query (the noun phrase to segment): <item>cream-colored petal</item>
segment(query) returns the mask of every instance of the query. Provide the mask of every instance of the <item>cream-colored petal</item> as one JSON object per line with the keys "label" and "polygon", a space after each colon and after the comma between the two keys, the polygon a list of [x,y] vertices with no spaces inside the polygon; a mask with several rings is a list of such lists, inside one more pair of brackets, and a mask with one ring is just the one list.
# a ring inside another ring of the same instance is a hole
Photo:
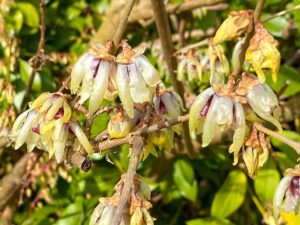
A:
{"label": "cream-colored petal", "polygon": [[185,70],[187,63],[187,61],[188,60],[184,59],[182,60],[178,63],[177,72],[177,80],[182,81],[184,80]]}
{"label": "cream-colored petal", "polygon": [[191,135],[195,136],[195,132],[198,127],[199,121],[201,116],[200,113],[207,103],[208,101],[214,93],[214,92],[213,88],[208,88],[199,94],[193,103],[190,109],[189,116],[189,128]]}
{"label": "cream-colored petal", "polygon": [[64,113],[62,119],[63,122],[65,123],[69,121],[71,117],[72,113],[72,111],[68,103],[66,102],[68,101],[64,101],[63,107]]}
{"label": "cream-colored petal", "polygon": [[139,73],[140,73],[143,78],[148,85],[154,87],[159,83],[161,82],[161,80],[156,69],[153,66],[148,60],[145,56],[141,55],[135,59],[134,62],[135,63]]}
{"label": "cream-colored petal", "polygon": [[27,144],[27,152],[31,152],[36,146],[40,139],[40,135],[36,133],[31,130],[28,136],[26,144]]}
{"label": "cream-colored petal", "polygon": [[53,99],[50,97],[52,96],[50,96],[41,107],[42,108],[38,109],[39,114],[40,113],[44,113],[49,110],[49,109],[52,105],[53,103]]}
{"label": "cream-colored petal", "polygon": [[12,132],[11,136],[15,138],[19,132],[27,117],[29,112],[32,110],[30,109],[29,109],[25,111],[18,116],[15,121],[12,128]]}
{"label": "cream-colored petal", "polygon": [[56,160],[59,164],[60,163],[62,162],[64,157],[65,147],[68,137],[68,132],[65,127],[64,125],[60,131],[59,137],[58,139],[54,141],[54,146],[53,146]]}
{"label": "cream-colored petal", "polygon": [[180,116],[181,112],[180,106],[175,97],[172,93],[166,93],[162,95],[161,96],[161,100],[165,106],[167,110],[168,115],[172,118],[176,118],[176,117]]}
{"label": "cream-colored petal", "polygon": [[291,176],[287,176],[283,177],[278,185],[276,190],[274,194],[273,201],[273,213],[276,220],[278,219],[282,204],[285,194],[290,184],[293,177]]}
{"label": "cream-colored petal", "polygon": [[97,222],[101,216],[104,208],[103,204],[100,202],[94,210],[90,218],[90,220],[89,225],[97,225]]}
{"label": "cream-colored petal", "polygon": [[45,117],[45,119],[49,121],[54,119],[54,117],[59,110],[61,107],[62,109],[65,100],[61,97],[56,98],[58,99],[53,100],[53,104],[52,105],[48,111]]}
{"label": "cream-colored petal", "polygon": [[32,128],[34,122],[37,117],[37,112],[33,110],[29,112],[27,118],[26,118],[24,123],[17,136],[16,135],[15,149],[17,149],[21,147],[23,145],[27,138],[29,133]]}
{"label": "cream-colored petal", "polygon": [[218,126],[218,120],[217,122],[218,116],[218,112],[219,112],[218,108],[221,102],[222,98],[218,96],[215,95],[213,98],[209,109],[204,122],[202,138],[202,147],[205,147],[209,145],[213,138],[215,133]]}
{"label": "cream-colored petal", "polygon": [[137,70],[135,64],[131,64],[127,65],[127,71],[129,78],[129,84],[131,96],[134,102],[136,103],[140,103],[147,102],[151,101],[151,98],[150,93],[145,82]]}
{"label": "cream-colored petal", "polygon": [[110,205],[106,205],[102,213],[101,219],[99,221],[97,225],[111,225],[112,223],[113,218],[115,213],[115,206]]}
{"label": "cream-colored petal", "polygon": [[117,72],[116,79],[118,90],[119,96],[123,105],[125,110],[129,117],[133,118],[134,116],[134,106],[132,98],[130,92],[129,83],[129,79],[126,65],[120,64],[119,64],[117,68]]}
{"label": "cream-colored petal", "polygon": [[53,129],[54,125],[55,127],[55,120],[50,120],[52,121],[46,122],[42,121],[40,124],[39,130],[40,128],[40,134],[44,134],[50,130]]}
{"label": "cream-colored petal", "polygon": [[93,149],[90,143],[89,142],[89,141],[85,134],[82,130],[77,122],[73,122],[69,124],[71,129],[74,133],[81,144],[88,154],[92,154],[93,153]]}
{"label": "cream-colored petal", "polygon": [[246,130],[245,116],[243,108],[241,104],[239,103],[235,103],[234,108],[235,106],[235,123],[234,125],[235,129],[233,139],[233,143],[230,145],[229,150],[230,153],[234,153],[234,160],[233,165],[236,165],[238,162],[238,158],[239,152],[242,147],[244,143],[245,134]]}
{"label": "cream-colored petal", "polygon": [[45,103],[46,99],[48,99],[52,94],[53,93],[46,92],[42,94],[38,97],[38,98],[31,103],[30,106],[32,108],[38,109]]}
{"label": "cream-colored petal", "polygon": [[92,92],[90,97],[89,104],[89,112],[91,115],[96,111],[98,110],[102,102],[106,91],[108,86],[108,80],[111,67],[111,62],[103,60],[100,63],[97,75],[96,75],[94,83]]}
{"label": "cream-colored petal", "polygon": [[70,87],[71,91],[72,94],[76,94],[78,90],[80,85],[84,78],[87,74],[88,68],[90,64],[94,57],[90,53],[86,53],[82,55],[75,64],[72,70],[71,75],[71,83]]}
{"label": "cream-colored petal", "polygon": [[78,102],[79,104],[83,104],[90,96],[92,91],[92,89],[94,82],[94,78],[90,71],[84,77],[81,88],[80,89],[78,94],[80,97],[79,101]]}

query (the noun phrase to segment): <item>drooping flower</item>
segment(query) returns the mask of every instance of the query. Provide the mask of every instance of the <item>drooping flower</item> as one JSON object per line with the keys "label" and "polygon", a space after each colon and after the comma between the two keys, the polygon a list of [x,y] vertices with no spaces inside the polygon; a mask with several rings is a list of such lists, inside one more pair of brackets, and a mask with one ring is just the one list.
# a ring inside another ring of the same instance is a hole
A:
{"label": "drooping flower", "polygon": [[224,77],[229,75],[229,63],[224,52],[224,50],[222,46],[218,44],[209,43],[208,52],[210,67],[210,82],[211,86],[223,86],[224,84]]}
{"label": "drooping flower", "polygon": [[116,88],[115,73],[116,67],[114,61],[114,57],[110,53],[113,45],[110,40],[105,47],[101,46],[97,46],[91,49],[86,53],[81,56],[74,66],[71,75],[71,84],[70,88],[72,94],[78,94],[80,97],[78,104],[82,104],[89,99],[89,111],[92,115],[100,106],[103,100],[104,99],[108,100],[112,100],[116,97],[117,93]]}
{"label": "drooping flower", "polygon": [[[242,150],[242,156],[246,166],[248,173],[249,176],[253,178],[255,177],[258,170],[261,167],[267,162],[269,155],[269,151],[267,147],[267,142],[264,134],[258,131],[253,127],[251,134],[247,140],[246,140]],[[236,164],[237,162],[238,158],[237,160],[236,158]]]}
{"label": "drooping flower", "polygon": [[14,124],[12,130],[12,138],[15,142],[15,149],[20,148],[25,142],[27,145],[27,149],[30,153],[35,147],[47,151],[49,154],[49,159],[54,154],[58,162],[62,161],[64,157],[66,143],[70,134],[75,135],[82,146],[89,154],[92,153],[92,147],[84,133],[77,122],[71,120],[71,109],[62,93],[57,92],[55,93],[44,93],[31,103],[29,105],[29,109],[19,115]]}
{"label": "drooping flower", "polygon": [[267,84],[261,83],[252,75],[244,74],[241,81],[239,82],[238,87],[236,91],[240,96],[245,95],[248,103],[252,109],[258,116],[267,121],[271,123],[280,131],[282,130],[281,123],[280,125],[279,118],[280,110],[278,100],[275,94],[272,90]]}
{"label": "drooping flower", "polygon": [[245,56],[246,61],[251,65],[251,67],[256,73],[261,83],[265,82],[265,74],[263,69],[270,69],[272,73],[272,77],[273,81],[276,81],[280,65],[280,53],[277,48],[279,43],[274,39],[272,35],[268,33],[261,23],[257,23],[255,29],[255,33],[251,40]]}
{"label": "drooping flower", "polygon": [[253,11],[251,10],[242,10],[238,11],[231,11],[228,17],[221,25],[218,29],[213,40],[214,43],[219,44],[225,41],[229,41],[237,38],[242,36],[243,35],[252,31],[253,27]]}
{"label": "drooping flower", "polygon": [[117,67],[116,82],[119,96],[122,102],[126,112],[131,119],[134,115],[134,103],[138,103],[151,102],[155,89],[156,85],[161,82],[159,75],[155,69],[144,55],[142,55],[142,52],[135,51],[134,52],[124,39],[121,43],[122,49],[123,47],[123,52],[118,55],[116,60],[118,64]]}
{"label": "drooping flower", "polygon": [[192,105],[190,109],[189,120],[189,125],[191,136],[195,137],[196,133],[198,134],[202,133],[202,146],[205,147],[209,145],[215,134],[217,130],[222,131],[226,130],[230,128],[234,130],[233,142],[230,147],[229,151],[235,153],[240,150],[244,142],[244,139],[246,127],[244,111],[242,105],[233,98],[229,93],[232,93],[232,85],[230,80],[224,88],[219,90],[217,94],[212,87],[205,90],[199,94]]}
{"label": "drooping flower", "polygon": [[297,215],[299,215],[300,211],[300,173],[299,166],[295,166],[297,167],[294,169],[287,169],[286,174],[282,179],[276,189],[273,199],[273,211],[275,219],[278,219],[281,210],[287,212],[293,212]]}
{"label": "drooping flower", "polygon": [[185,75],[187,75],[187,80],[190,82],[198,82],[202,80],[202,66],[200,61],[196,54],[196,52],[192,49],[191,49],[187,52],[186,56],[179,61],[177,71],[177,78],[180,82],[181,81],[185,80]]}

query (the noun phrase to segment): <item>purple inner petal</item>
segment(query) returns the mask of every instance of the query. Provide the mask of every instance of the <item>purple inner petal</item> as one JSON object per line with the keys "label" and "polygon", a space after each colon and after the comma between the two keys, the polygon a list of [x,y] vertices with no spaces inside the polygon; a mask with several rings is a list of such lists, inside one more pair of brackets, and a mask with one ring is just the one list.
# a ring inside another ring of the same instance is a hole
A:
{"label": "purple inner petal", "polygon": [[213,94],[208,100],[207,103],[200,112],[201,117],[202,116],[206,116],[210,107],[212,100],[214,96]]}

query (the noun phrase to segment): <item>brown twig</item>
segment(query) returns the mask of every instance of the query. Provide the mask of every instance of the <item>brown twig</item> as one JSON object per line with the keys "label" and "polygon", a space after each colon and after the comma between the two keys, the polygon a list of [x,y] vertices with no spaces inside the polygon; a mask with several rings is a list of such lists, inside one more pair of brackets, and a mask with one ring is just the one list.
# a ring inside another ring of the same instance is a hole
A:
{"label": "brown twig", "polygon": [[139,136],[130,138],[131,151],[128,169],[124,180],[124,185],[122,189],[119,202],[113,219],[111,225],[119,225],[124,215],[125,210],[128,205],[131,194],[132,189],[134,185],[134,177],[135,177],[138,164],[141,152],[143,148],[143,138]]}
{"label": "brown twig", "polygon": [[242,45],[240,54],[239,55],[239,59],[237,63],[238,63],[234,68],[234,72],[233,70],[232,74],[234,77],[238,77],[240,75],[242,71],[242,67],[245,59],[245,54],[250,42],[250,41],[253,36],[255,32],[255,25],[258,21],[263,8],[263,6],[265,2],[265,0],[258,0],[254,11],[253,18],[253,28],[251,32],[247,33],[244,41]]}
{"label": "brown twig", "polygon": [[158,123],[148,127],[144,127],[130,133],[125,137],[124,138],[107,140],[99,143],[98,146],[95,147],[94,152],[102,152],[105,150],[113,148],[123,144],[128,144],[132,136],[140,136],[153,132],[166,128],[188,121],[189,117],[189,114],[185,114],[185,115],[177,117],[177,118]]}
{"label": "brown twig", "polygon": [[265,127],[258,123],[255,123],[254,125],[256,129],[264,133],[281,141],[293,148],[299,155],[300,153],[300,143],[298,142],[296,142],[284,136],[277,132],[271,130]]}
{"label": "brown twig", "polygon": [[[182,84],[177,80],[175,72],[177,68],[177,62],[175,57],[173,54],[174,50],[173,49],[173,45],[170,28],[165,7],[163,0],[151,0],[152,4],[152,7],[157,29],[161,42],[163,53],[171,79],[171,83],[174,89],[181,97],[184,101],[184,89]],[[188,129],[187,124],[183,124],[183,133],[182,133],[186,148],[188,154],[193,152],[193,147],[189,133]],[[185,106],[185,102],[183,101],[183,102]]]}
{"label": "brown twig", "polygon": [[300,10],[300,4],[297,5],[289,9],[284,10],[274,14],[275,15],[272,15],[262,19],[261,22],[266,22],[271,20],[277,17],[279,17],[294,11],[299,10]]}
{"label": "brown twig", "polygon": [[38,70],[44,65],[47,60],[49,60],[44,51],[45,41],[45,32],[46,28],[45,21],[45,2],[44,0],[40,0],[39,4],[40,10],[40,17],[41,21],[40,28],[40,38],[37,51],[35,55],[30,59],[30,62],[32,69],[29,81],[26,87],[23,99],[22,100],[20,110],[21,111],[24,109],[25,105],[31,91],[34,79]]}

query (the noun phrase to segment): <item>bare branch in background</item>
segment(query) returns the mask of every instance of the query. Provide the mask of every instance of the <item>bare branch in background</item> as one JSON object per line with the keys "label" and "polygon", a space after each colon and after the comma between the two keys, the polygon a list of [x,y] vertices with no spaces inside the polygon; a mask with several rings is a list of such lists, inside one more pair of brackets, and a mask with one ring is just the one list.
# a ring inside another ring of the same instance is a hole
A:
{"label": "bare branch in background", "polygon": [[40,8],[40,17],[41,21],[40,28],[40,38],[38,48],[36,53],[30,60],[30,64],[32,68],[32,70],[29,81],[26,87],[23,99],[21,103],[20,110],[21,111],[23,110],[27,102],[29,95],[31,91],[34,79],[38,70],[40,70],[45,63],[51,59],[46,55],[45,54],[44,48],[45,44],[45,32],[46,28],[45,19],[45,2],[44,0],[40,0],[39,4]]}
{"label": "bare branch in background", "polygon": [[300,10],[300,4],[298,5],[297,5],[289,9],[284,10],[274,14],[275,15],[272,15],[262,19],[261,22],[266,22],[271,20],[277,17],[279,17],[294,11],[299,10]]}

